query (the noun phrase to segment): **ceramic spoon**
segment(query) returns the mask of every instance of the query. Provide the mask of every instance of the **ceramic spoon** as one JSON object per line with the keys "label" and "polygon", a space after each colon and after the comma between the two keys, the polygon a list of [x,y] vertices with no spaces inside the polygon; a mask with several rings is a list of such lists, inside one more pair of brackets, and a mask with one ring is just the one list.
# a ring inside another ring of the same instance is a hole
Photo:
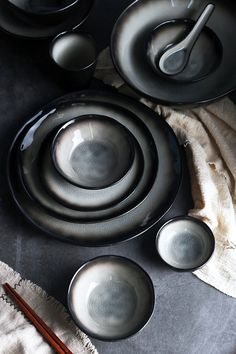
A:
{"label": "ceramic spoon", "polygon": [[172,46],[164,52],[160,58],[159,63],[159,67],[162,72],[168,75],[175,75],[183,71],[186,66],[187,62],[188,62],[191,51],[201,32],[214,10],[215,6],[212,4],[208,4],[205,8],[192,29],[186,38],[177,44]]}

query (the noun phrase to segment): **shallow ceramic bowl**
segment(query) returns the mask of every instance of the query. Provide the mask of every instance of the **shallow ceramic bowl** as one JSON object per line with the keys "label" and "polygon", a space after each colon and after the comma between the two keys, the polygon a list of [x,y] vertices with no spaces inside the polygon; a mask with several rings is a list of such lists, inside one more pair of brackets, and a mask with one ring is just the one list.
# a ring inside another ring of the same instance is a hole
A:
{"label": "shallow ceramic bowl", "polygon": [[83,188],[92,189],[98,189],[107,187],[112,185],[124,177],[131,167],[134,159],[134,142],[131,135],[126,128],[119,123],[106,117],[93,115],[89,115],[68,122],[59,130],[54,139],[52,145],[52,155],[55,166],[59,173],[70,182]]}
{"label": "shallow ceramic bowl", "polygon": [[5,0],[15,13],[20,16],[24,19],[28,19],[32,21],[37,20],[45,22],[58,21],[62,20],[66,16],[73,11],[80,1],[81,0],[60,0],[62,1],[54,0]]}
{"label": "shallow ceramic bowl", "polygon": [[144,157],[140,146],[135,137],[133,135],[135,154],[134,161],[126,176],[112,186],[101,189],[87,189],[81,188],[72,184],[62,177],[55,168],[51,156],[51,147],[52,139],[48,139],[48,141],[44,142],[40,156],[40,166],[42,166],[41,177],[43,183],[51,196],[55,198],[59,202],[67,207],[78,210],[88,210],[93,211],[105,209],[109,207],[117,205],[119,202],[123,201],[135,191],[140,180],[141,180],[144,169]]}
{"label": "shallow ceramic bowl", "polygon": [[211,257],[214,251],[215,245],[215,239],[209,227],[203,222],[195,218],[184,216],[182,217],[178,217],[170,220],[161,227],[157,234],[156,241],[156,249],[163,261],[176,270],[185,271],[193,271],[203,266]]}
{"label": "shallow ceramic bowl", "polygon": [[151,280],[147,273],[138,265],[127,258],[115,256],[103,256],[94,259],[84,264],[75,274],[70,284],[68,294],[68,303],[69,309],[75,321],[83,331],[93,337],[103,340],[112,341],[126,338],[136,333],[148,322],[153,311],[155,298],[153,285]]}

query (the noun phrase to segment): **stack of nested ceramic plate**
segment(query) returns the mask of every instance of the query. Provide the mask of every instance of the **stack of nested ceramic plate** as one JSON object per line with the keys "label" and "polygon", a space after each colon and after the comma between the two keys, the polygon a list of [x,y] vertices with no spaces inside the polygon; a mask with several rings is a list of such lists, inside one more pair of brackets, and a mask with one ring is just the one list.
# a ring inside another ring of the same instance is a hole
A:
{"label": "stack of nested ceramic plate", "polygon": [[99,245],[120,241],[136,236],[149,228],[157,222],[171,206],[178,191],[181,177],[181,159],[179,147],[174,133],[163,119],[145,106],[125,96],[103,92],[86,92],[70,94],[55,101],[35,115],[21,130],[17,135],[10,150],[8,164],[8,177],[11,190],[16,202],[26,217],[39,227],[53,236],[84,245]]}
{"label": "stack of nested ceramic plate", "polygon": [[76,28],[83,23],[88,16],[95,0],[63,0],[59,1],[53,0],[4,0],[0,2],[0,28],[6,32],[14,36],[32,39],[37,39],[53,37],[59,33]]}
{"label": "stack of nested ceramic plate", "polygon": [[129,6],[119,17],[114,27],[111,43],[111,51],[114,63],[119,73],[128,84],[143,95],[167,104],[175,105],[193,105],[217,99],[227,94],[236,88],[236,72],[235,68],[236,42],[232,40],[232,35],[236,30],[236,5],[234,1],[228,0],[224,1],[218,0],[211,1],[199,0],[138,0]]}

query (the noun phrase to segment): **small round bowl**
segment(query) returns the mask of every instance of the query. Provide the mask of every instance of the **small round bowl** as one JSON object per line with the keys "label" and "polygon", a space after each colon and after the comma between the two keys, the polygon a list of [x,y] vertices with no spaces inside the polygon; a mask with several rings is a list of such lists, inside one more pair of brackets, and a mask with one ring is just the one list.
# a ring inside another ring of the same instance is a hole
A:
{"label": "small round bowl", "polygon": [[27,20],[45,22],[45,23],[59,21],[63,19],[70,13],[73,11],[80,1],[81,0],[65,0],[61,1],[51,0],[5,0],[9,7],[11,7],[14,12],[18,15]]}
{"label": "small round bowl", "polygon": [[204,222],[192,217],[184,216],[180,217],[174,218],[165,223],[158,231],[156,239],[156,248],[159,255],[164,262],[176,270],[183,271],[193,271],[202,267],[211,257],[214,251],[215,243],[214,235],[208,226]]}
{"label": "small round bowl", "polygon": [[153,312],[155,299],[154,288],[151,280],[147,273],[138,265],[132,261],[126,258],[117,256],[101,256],[86,263],[76,272],[70,284],[68,292],[68,306],[72,316],[80,328],[89,335],[98,339],[106,341],[111,341],[124,339],[136,333],[144,327],[150,318]]}
{"label": "small round bowl", "polygon": [[58,34],[52,41],[49,50],[49,54],[53,65],[52,67],[55,72],[55,78],[61,80],[63,84],[69,84],[71,88],[82,89],[88,87],[92,79],[96,65],[97,57],[97,51],[95,42],[91,36],[83,33],[69,31]]}
{"label": "small round bowl", "polygon": [[105,209],[113,206],[117,206],[119,202],[123,202],[127,198],[135,191],[142,177],[144,169],[144,157],[140,146],[133,135],[134,145],[134,160],[132,165],[126,176],[112,186],[102,189],[92,190],[81,188],[72,184],[59,174],[55,168],[51,156],[51,139],[44,143],[40,158],[40,165],[42,168],[40,172],[42,181],[49,194],[60,203],[72,209],[79,210],[86,210],[93,211]]}
{"label": "small round bowl", "polygon": [[132,166],[134,159],[134,142],[132,137],[126,128],[119,123],[106,117],[94,115],[87,115],[71,121],[62,126],[54,138],[52,145],[52,156],[55,167],[62,176],[73,184],[86,189],[99,189],[108,187],[119,181],[125,176]]}

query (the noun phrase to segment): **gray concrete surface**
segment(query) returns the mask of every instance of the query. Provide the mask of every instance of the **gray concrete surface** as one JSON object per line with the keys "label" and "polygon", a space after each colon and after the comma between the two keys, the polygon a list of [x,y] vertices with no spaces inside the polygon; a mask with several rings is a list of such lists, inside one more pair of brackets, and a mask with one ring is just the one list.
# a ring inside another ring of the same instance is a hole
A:
{"label": "gray concrete surface", "polygon": [[[236,354],[236,301],[202,282],[190,273],[177,273],[167,268],[156,256],[154,248],[154,237],[158,226],[136,239],[120,244],[102,248],[84,248],[61,242],[50,237],[35,228],[25,220],[15,205],[10,195],[6,179],[6,157],[11,142],[18,129],[43,105],[58,96],[63,94],[67,91],[58,85],[53,78],[47,66],[48,62],[47,51],[49,42],[38,42],[20,41],[0,33],[0,158],[1,164],[0,187],[0,260],[7,263],[27,278],[40,285],[51,295],[66,304],[66,295],[69,282],[73,274],[81,263],[95,256],[106,254],[115,254],[129,257],[139,263],[150,275],[155,285],[156,297],[156,304],[153,316],[148,325],[142,331],[132,338],[120,342],[110,343],[92,340],[101,354]],[[87,22],[83,25],[83,29],[93,34],[101,48],[107,45],[112,26],[116,18],[122,10],[130,1],[106,0],[97,0],[96,5]],[[165,219],[186,213],[191,204],[189,181],[186,166],[185,175],[177,200]]]}

